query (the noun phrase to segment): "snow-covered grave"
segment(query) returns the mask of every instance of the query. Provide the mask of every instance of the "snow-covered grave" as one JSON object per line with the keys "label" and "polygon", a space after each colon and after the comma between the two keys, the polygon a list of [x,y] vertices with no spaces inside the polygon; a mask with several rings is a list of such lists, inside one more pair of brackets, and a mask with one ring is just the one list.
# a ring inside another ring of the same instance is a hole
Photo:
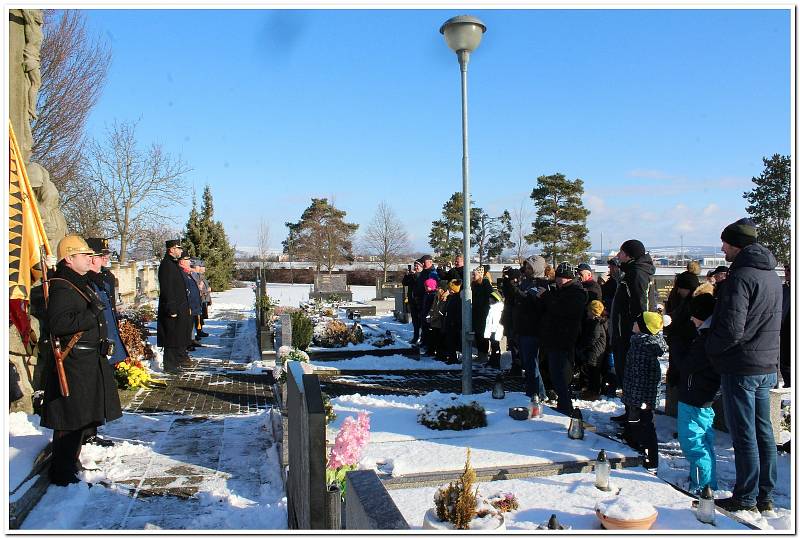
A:
{"label": "snow-covered grave", "polygon": [[[373,468],[386,483],[428,480],[432,476],[457,472],[463,468],[466,447],[470,447],[472,464],[478,473],[501,469],[511,473],[558,473],[560,466],[589,465],[596,457],[601,448],[611,460],[622,459],[633,464],[638,463],[639,455],[627,446],[587,431],[583,440],[569,439],[566,431],[571,419],[544,406],[543,418],[518,421],[508,415],[508,407],[527,406],[528,400],[522,393],[508,393],[505,399],[493,399],[489,392],[464,397],[435,391],[422,396],[402,396],[348,395],[331,399],[337,418],[329,427],[331,441],[344,418],[364,410],[370,414],[371,438],[361,461],[361,468]],[[430,429],[417,422],[418,414],[426,404],[441,402],[453,403],[473,401],[483,406],[487,417],[487,427],[459,431]]]}
{"label": "snow-covered grave", "polygon": [[462,366],[458,364],[448,364],[426,356],[421,356],[417,359],[397,354],[386,356],[368,355],[346,359],[320,361],[315,359],[311,361],[315,373],[324,376],[330,373],[337,373],[343,371],[410,371],[431,370],[460,371]]}
{"label": "snow-covered grave", "polygon": [[[601,530],[600,523],[595,513],[595,504],[619,495],[632,500],[645,500],[657,510],[658,515],[652,530],[686,530],[711,532],[725,530],[746,531],[748,527],[720,513],[716,517],[714,526],[696,520],[692,499],[640,467],[611,470],[611,491],[605,492],[594,487],[594,473],[575,473],[553,476],[483,482],[478,484],[479,493],[487,497],[497,493],[514,493],[519,503],[519,509],[504,514],[506,527],[511,530],[534,530],[544,523],[555,513],[560,523],[574,530]],[[422,529],[423,515],[432,507],[436,486],[388,490],[389,494],[412,529]],[[459,462],[463,468],[464,455]]]}

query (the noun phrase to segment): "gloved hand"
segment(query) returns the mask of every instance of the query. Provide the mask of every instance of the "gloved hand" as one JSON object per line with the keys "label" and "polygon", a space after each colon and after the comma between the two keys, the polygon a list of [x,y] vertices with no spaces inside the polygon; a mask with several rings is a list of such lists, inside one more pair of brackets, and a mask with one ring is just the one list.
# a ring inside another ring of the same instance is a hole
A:
{"label": "gloved hand", "polygon": [[56,256],[54,255],[47,255],[45,259],[45,263],[47,267],[54,267],[56,266],[58,261]]}

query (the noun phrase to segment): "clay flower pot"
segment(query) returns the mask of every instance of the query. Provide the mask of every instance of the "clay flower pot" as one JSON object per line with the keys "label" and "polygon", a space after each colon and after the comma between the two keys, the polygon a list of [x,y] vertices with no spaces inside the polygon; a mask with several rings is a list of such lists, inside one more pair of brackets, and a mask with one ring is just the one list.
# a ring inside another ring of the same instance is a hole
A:
{"label": "clay flower pot", "polygon": [[620,519],[606,516],[598,509],[596,509],[596,515],[603,528],[609,530],[649,530],[656,520],[658,515],[657,511],[648,517],[639,519]]}
{"label": "clay flower pot", "polygon": [[[498,514],[490,517],[479,519],[475,519],[470,522],[470,530],[506,530],[504,518],[502,514]],[[431,508],[424,514],[423,524],[422,528],[432,530],[455,530],[453,524],[449,522],[443,522],[438,519],[435,508]]]}

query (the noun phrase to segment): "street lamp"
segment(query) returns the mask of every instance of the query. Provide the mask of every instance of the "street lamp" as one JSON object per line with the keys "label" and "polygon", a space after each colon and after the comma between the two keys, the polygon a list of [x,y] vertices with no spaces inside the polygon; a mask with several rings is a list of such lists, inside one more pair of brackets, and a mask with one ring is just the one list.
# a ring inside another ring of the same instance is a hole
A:
{"label": "street lamp", "polygon": [[463,252],[464,264],[463,268],[462,335],[462,394],[472,394],[472,343],[473,339],[471,314],[472,310],[470,249],[470,225],[469,220],[470,212],[467,101],[467,68],[470,54],[478,47],[486,27],[479,19],[465,14],[448,20],[439,28],[449,48],[457,53],[461,74],[462,114],[462,148],[463,212]]}

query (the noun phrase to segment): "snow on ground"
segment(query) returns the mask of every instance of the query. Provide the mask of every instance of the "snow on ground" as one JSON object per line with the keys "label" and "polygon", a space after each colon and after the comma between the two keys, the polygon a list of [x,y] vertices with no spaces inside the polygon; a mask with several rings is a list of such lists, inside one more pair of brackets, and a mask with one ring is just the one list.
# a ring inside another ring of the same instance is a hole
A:
{"label": "snow on ground", "polygon": [[[181,416],[169,414],[150,415],[129,414],[105,427],[103,433],[119,442],[113,447],[83,446],[81,462],[88,470],[79,473],[84,482],[66,487],[51,486],[23,523],[23,530],[118,529],[220,529],[286,529],[286,500],[281,479],[276,448],[270,434],[270,411],[222,418],[221,447],[214,448],[220,453],[218,463],[212,458],[216,451],[197,448],[197,439],[176,440],[170,429]],[[146,478],[161,479],[159,487],[196,486],[198,490],[193,499],[182,499],[176,496],[132,497],[129,484],[141,484]],[[174,477],[178,468],[191,468],[191,474]],[[171,477],[174,483],[164,484],[163,479]],[[220,440],[205,440],[212,444]]]}
{"label": "snow on ground", "polygon": [[[8,415],[9,447],[9,462],[8,467],[9,491],[18,490],[15,494],[10,496],[10,501],[14,501],[27,491],[28,485],[18,488],[32,470],[35,460],[50,441],[52,431],[39,426],[40,417],[36,415],[28,415],[23,412],[13,412]],[[35,481],[37,476],[27,482]]]}
{"label": "snow on ground", "polygon": [[[594,473],[584,473],[521,479],[505,480],[477,484],[479,493],[486,497],[501,493],[515,493],[520,505],[518,510],[504,514],[506,527],[510,530],[535,530],[541,524],[546,524],[551,514],[555,514],[562,525],[570,526],[574,530],[601,530],[600,523],[595,513],[596,504],[618,496],[633,500],[646,500],[659,512],[652,530],[692,530],[712,532],[719,530],[735,530],[740,533],[748,530],[745,526],[728,517],[717,514],[715,526],[699,523],[691,506],[692,498],[681,493],[640,468],[611,470],[612,491],[606,493],[594,487]],[[391,489],[389,493],[412,529],[421,529],[424,513],[433,506],[433,500],[436,486],[410,489]]]}
{"label": "snow on ground", "polygon": [[[327,368],[344,370],[461,370],[461,364],[451,365],[422,355],[419,360],[397,354],[389,356],[376,356],[368,355],[345,360],[329,361],[312,361],[315,370],[323,371]],[[309,351],[314,350],[309,347]]]}
{"label": "snow on ground", "polygon": [[[365,450],[362,466],[397,476],[445,470],[454,471],[463,468],[464,447],[472,448],[472,462],[475,469],[502,466],[519,466],[569,461],[594,459],[602,447],[612,459],[637,454],[623,444],[586,432],[585,440],[573,440],[566,437],[569,418],[548,408],[540,420],[514,421],[508,414],[509,407],[526,405],[528,400],[523,393],[509,393],[504,400],[493,399],[489,392],[464,397],[435,391],[422,396],[376,396],[346,395],[331,400],[338,419],[328,427],[335,433],[344,418],[364,410],[370,414],[371,428],[370,443]],[[426,404],[458,404],[476,400],[487,412],[487,427],[462,431],[432,430],[418,423],[417,416]]]}
{"label": "snow on ground", "polygon": [[[299,307],[301,302],[309,301],[309,295],[313,288],[313,284],[267,283],[267,294],[271,299],[278,300],[280,306],[293,307]],[[353,301],[362,303],[369,302],[375,298],[376,288],[372,286],[350,285],[350,290],[353,294]]]}

